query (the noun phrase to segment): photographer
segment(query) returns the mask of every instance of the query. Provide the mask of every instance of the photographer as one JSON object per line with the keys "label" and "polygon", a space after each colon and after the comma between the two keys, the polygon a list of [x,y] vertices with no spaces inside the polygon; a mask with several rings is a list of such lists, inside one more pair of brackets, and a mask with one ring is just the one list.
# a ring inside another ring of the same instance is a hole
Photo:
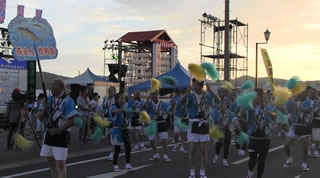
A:
{"label": "photographer", "polygon": [[16,88],[17,89],[14,89],[11,96],[12,98],[8,104],[7,107],[5,115],[5,117],[9,117],[9,130],[7,140],[7,149],[10,150],[13,148],[14,142],[14,136],[13,138],[15,132],[19,131],[22,136],[23,134],[23,129],[19,129],[22,128],[24,128],[22,123],[23,114],[21,113],[23,110],[25,100],[26,102],[26,97],[22,94],[20,93],[20,89]]}

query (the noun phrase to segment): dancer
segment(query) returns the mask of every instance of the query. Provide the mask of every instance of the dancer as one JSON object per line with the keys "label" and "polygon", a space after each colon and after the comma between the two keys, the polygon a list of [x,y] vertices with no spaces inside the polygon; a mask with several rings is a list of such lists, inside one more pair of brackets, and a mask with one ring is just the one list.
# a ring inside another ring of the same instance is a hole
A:
{"label": "dancer", "polygon": [[308,148],[308,142],[312,131],[311,124],[312,114],[311,116],[312,110],[312,104],[309,98],[307,98],[308,94],[308,89],[307,89],[298,95],[297,100],[297,114],[296,118],[291,126],[285,142],[285,150],[287,158],[286,162],[284,164],[284,168],[288,167],[292,164],[293,160],[292,155],[291,157],[292,152],[292,148],[291,146],[296,140],[300,140],[302,143],[302,151],[303,155],[301,167],[303,171],[309,171],[309,167],[307,166]]}
{"label": "dancer", "polygon": [[[271,141],[270,135],[271,133],[272,123],[276,118],[276,112],[271,112],[266,110],[264,104],[264,91],[261,89],[255,89],[257,95],[253,102],[254,104],[254,109],[246,110],[246,117],[248,118],[249,128],[249,141],[248,150],[249,154],[248,171],[248,178],[253,178],[253,174],[256,163],[258,160],[257,174],[257,178],[262,178],[264,170],[266,158],[268,153]],[[267,117],[268,114],[271,117]]]}
{"label": "dancer", "polygon": [[73,100],[69,97],[65,95],[65,86],[62,80],[54,80],[52,84],[51,90],[53,95],[52,97],[48,97],[48,101],[45,101],[43,105],[44,109],[40,111],[39,116],[40,120],[44,120],[45,126],[46,131],[45,131],[43,144],[41,149],[40,156],[47,157],[48,162],[51,174],[51,177],[58,178],[67,178],[66,162],[68,150],[68,142],[69,128],[74,125],[74,118],[78,113],[75,108]]}
{"label": "dancer", "polygon": [[[174,108],[174,113],[173,111],[174,119],[175,123],[178,121],[179,121],[187,126],[188,126],[187,110],[185,105],[181,103],[181,95],[187,91],[185,90],[181,90],[177,89],[174,95],[176,95],[172,98],[171,103],[173,104]],[[187,128],[184,130],[183,128],[179,128],[178,124],[174,124],[174,143],[173,150],[171,151],[175,152],[177,151],[179,136],[181,139],[180,153],[187,153],[185,149],[185,144],[187,133]]]}
{"label": "dancer", "polygon": [[313,110],[312,117],[312,137],[314,153],[313,152],[313,157],[320,157],[319,152],[320,133],[320,101],[316,94],[318,94],[317,93],[316,89],[312,88],[309,91],[309,96],[311,100],[313,107],[312,105]]}
{"label": "dancer", "polygon": [[209,107],[213,106],[214,102],[220,102],[219,98],[211,89],[208,84],[207,87],[208,92],[203,90],[204,85],[204,81],[197,81],[196,79],[192,79],[192,88],[189,88],[186,93],[182,96],[181,101],[182,104],[186,104],[189,116],[189,129],[188,133],[189,149],[189,159],[190,173],[189,178],[195,178],[195,166],[197,147],[200,147],[200,178],[207,178],[205,171],[206,163],[207,165],[208,155],[207,148],[209,140],[209,125],[208,121],[209,115]]}
{"label": "dancer", "polygon": [[145,150],[145,147],[143,141],[143,124],[138,121],[139,119],[139,113],[141,110],[144,103],[141,99],[140,95],[140,91],[136,90],[134,93],[133,99],[129,99],[128,104],[131,114],[131,126],[134,144],[134,151],[143,150]]}
{"label": "dancer", "polygon": [[82,128],[80,128],[79,133],[79,138],[80,144],[83,144],[87,142],[89,135],[90,127],[90,123],[89,112],[93,111],[92,110],[89,103],[88,96],[88,91],[87,87],[83,86],[80,89],[80,94],[77,98],[76,103],[77,101],[78,108],[81,118],[83,122]]}
{"label": "dancer", "polygon": [[[168,159],[167,150],[167,145],[168,133],[167,128],[168,130],[167,121],[169,108],[169,104],[163,101],[159,100],[159,91],[157,90],[155,91],[150,93],[149,97],[146,102],[143,108],[146,108],[146,110],[150,116],[151,120],[153,120],[157,122],[157,131],[156,135],[152,136],[149,136],[149,140],[154,154],[152,158],[149,160],[159,160],[160,158],[157,147],[156,146],[156,142],[158,139],[161,140],[162,145],[163,149],[163,160],[167,162],[172,160]],[[150,98],[151,101],[149,101],[149,98]]]}
{"label": "dancer", "polygon": [[114,171],[117,172],[121,171],[121,170],[118,165],[118,157],[121,150],[121,145],[123,145],[124,143],[125,148],[125,152],[126,162],[125,169],[132,169],[131,163],[130,160],[131,148],[130,141],[128,133],[128,124],[129,124],[127,119],[124,106],[125,102],[125,98],[123,94],[117,94],[115,98],[116,99],[116,103],[110,108],[109,113],[109,119],[112,123],[113,126],[111,132],[111,142],[115,150],[113,157],[113,161]]}

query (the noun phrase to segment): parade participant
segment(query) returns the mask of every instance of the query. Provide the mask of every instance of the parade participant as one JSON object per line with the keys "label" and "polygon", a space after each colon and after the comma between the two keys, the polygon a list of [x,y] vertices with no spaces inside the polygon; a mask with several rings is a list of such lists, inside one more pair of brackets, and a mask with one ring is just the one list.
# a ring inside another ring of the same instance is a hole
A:
{"label": "parade participant", "polygon": [[316,89],[312,88],[309,91],[309,96],[313,105],[313,109],[312,123],[312,138],[314,150],[313,156],[316,157],[320,157],[319,152],[320,133],[320,101],[318,97],[316,96],[317,92]]}
{"label": "parade participant", "polygon": [[292,165],[293,159],[291,155],[292,153],[292,149],[291,145],[297,140],[300,140],[302,143],[302,151],[303,155],[301,167],[303,171],[309,171],[309,169],[307,165],[308,149],[308,142],[312,131],[311,124],[312,114],[311,116],[312,110],[312,104],[309,98],[307,98],[307,89],[298,95],[296,104],[297,106],[297,113],[296,118],[290,127],[285,144],[285,150],[287,158],[286,162],[284,164],[284,168],[285,168],[289,167],[291,163]]}
{"label": "parade participant", "polygon": [[23,129],[20,129],[21,125],[23,121],[23,116],[22,112],[25,100],[25,99],[21,93],[20,94],[20,89],[16,88],[17,89],[14,89],[11,96],[12,100],[10,100],[7,106],[5,116],[9,118],[9,130],[7,138],[7,149],[9,150],[13,149],[14,141],[14,133],[19,132],[23,135]]}
{"label": "parade participant", "polygon": [[83,144],[87,142],[89,136],[90,124],[89,114],[92,110],[89,103],[88,96],[88,91],[87,87],[83,86],[81,87],[80,88],[80,95],[78,96],[76,100],[81,118],[83,122],[82,128],[80,128],[79,133],[79,138],[80,144]]}
{"label": "parade participant", "polygon": [[[265,108],[264,97],[264,91],[261,89],[256,89],[257,95],[253,102],[254,104],[254,109],[246,110],[246,115],[248,119],[249,129],[249,141],[248,150],[249,154],[248,171],[248,178],[253,178],[254,167],[255,167],[257,160],[258,160],[257,174],[257,178],[261,178],[263,174],[265,165],[266,158],[268,153],[271,141],[270,138],[271,133],[272,123],[276,118],[276,112],[267,111]],[[269,117],[266,116],[269,115]]]}
{"label": "parade participant", "polygon": [[74,125],[74,118],[78,113],[75,108],[73,100],[69,97],[65,96],[65,86],[62,80],[54,80],[51,89],[53,96],[48,97],[48,101],[44,101],[43,110],[40,111],[39,116],[40,120],[44,120],[45,126],[45,131],[43,144],[41,149],[40,156],[47,157],[48,162],[51,174],[51,177],[58,178],[67,178],[66,162],[68,150],[68,135],[70,134],[68,130],[70,127]]}
{"label": "parade participant", "polygon": [[90,108],[92,108],[92,110],[89,114],[90,124],[90,135],[92,135],[95,127],[96,127],[97,123],[94,121],[93,117],[96,113],[97,114],[102,116],[103,115],[102,111],[102,107],[101,109],[99,102],[100,97],[98,93],[94,92],[92,95],[92,98],[89,103]]}
{"label": "parade participant", "polygon": [[228,102],[228,90],[227,90],[223,88],[219,88],[218,90],[218,94],[220,98],[224,98],[219,104],[218,108],[215,108],[211,114],[213,122],[214,125],[218,126],[219,129],[224,133],[224,137],[219,139],[216,139],[215,142],[216,147],[215,151],[216,151],[215,155],[213,159],[213,163],[217,163],[219,158],[220,151],[222,146],[224,147],[223,166],[227,166],[229,165],[227,161],[228,156],[229,152],[229,146],[231,142],[231,132],[230,128],[232,120],[235,116],[229,109],[227,104]]}
{"label": "parade participant", "polygon": [[152,158],[149,160],[159,160],[160,158],[156,144],[157,139],[161,140],[162,145],[163,149],[163,160],[166,161],[172,161],[168,158],[167,151],[167,145],[168,133],[167,128],[168,130],[167,121],[168,114],[169,108],[169,104],[159,99],[159,91],[157,90],[151,93],[150,92],[149,97],[143,107],[144,108],[146,108],[146,110],[150,116],[151,120],[157,122],[157,133],[153,136],[149,136],[149,140],[154,154]]}
{"label": "parade participant", "polygon": [[113,161],[114,171],[117,172],[121,171],[121,170],[118,165],[118,157],[121,150],[121,145],[123,145],[124,143],[125,148],[125,152],[126,162],[125,169],[132,169],[132,167],[130,161],[131,148],[130,141],[128,133],[128,127],[129,123],[126,116],[126,112],[124,107],[125,103],[125,99],[124,95],[118,93],[115,97],[115,104],[110,107],[109,112],[109,119],[112,123],[113,126],[111,132],[111,142],[114,147],[115,151],[113,157]]}
{"label": "parade participant", "polygon": [[133,99],[129,99],[128,104],[128,108],[130,109],[131,115],[131,126],[134,144],[135,144],[134,149],[134,151],[138,151],[140,148],[145,151],[145,147],[143,141],[143,124],[138,121],[139,119],[139,113],[141,110],[144,103],[141,99],[140,96],[140,91],[136,90],[134,93]]}
{"label": "parade participant", "polygon": [[200,178],[206,178],[205,168],[207,163],[208,157],[207,147],[209,140],[209,125],[208,121],[209,115],[209,107],[212,106],[214,102],[219,102],[219,97],[215,93],[211,91],[209,84],[207,87],[208,92],[203,90],[204,85],[204,81],[197,81],[196,79],[192,79],[192,88],[189,88],[186,93],[182,96],[181,101],[182,104],[186,104],[188,112],[189,118],[188,143],[189,141],[189,159],[190,173],[189,178],[195,178],[195,165],[196,153],[197,147],[200,147]]}
{"label": "parade participant", "polygon": [[39,118],[40,106],[43,104],[44,98],[45,97],[43,93],[40,93],[38,96],[38,98],[36,102],[35,101],[34,112],[34,116],[36,119],[36,131],[38,138],[42,138],[44,130],[44,124]]}
{"label": "parade participant", "polygon": [[[109,110],[111,107],[111,106],[115,104],[115,97],[114,97],[116,93],[116,88],[114,86],[110,86],[108,89],[108,96],[104,97],[102,105],[103,110],[105,114],[106,119],[109,120],[108,116]],[[110,145],[112,145],[111,142],[111,128],[106,128],[104,133],[107,137],[107,139]],[[112,147],[112,150],[107,158],[107,160],[111,160],[110,161],[113,159],[114,147]]]}
{"label": "parade participant", "polygon": [[[176,91],[173,97],[170,102],[174,107],[173,116],[174,114],[174,120],[175,122],[178,120],[183,123],[183,124],[188,125],[187,110],[185,105],[181,103],[181,95],[187,91],[185,90],[176,90]],[[181,143],[180,150],[178,150],[182,153],[187,153],[185,150],[185,145],[187,133],[187,129],[183,130],[182,128],[179,128],[177,124],[174,124],[174,143],[173,150],[171,151],[175,152],[177,151],[179,136],[181,139]]]}

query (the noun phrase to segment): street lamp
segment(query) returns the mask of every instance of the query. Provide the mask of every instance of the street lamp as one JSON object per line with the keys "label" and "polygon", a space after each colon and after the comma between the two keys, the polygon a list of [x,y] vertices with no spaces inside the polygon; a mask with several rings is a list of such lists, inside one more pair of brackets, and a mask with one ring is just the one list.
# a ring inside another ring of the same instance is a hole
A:
{"label": "street lamp", "polygon": [[255,83],[255,87],[258,88],[258,45],[261,44],[267,44],[270,37],[271,32],[267,29],[264,33],[264,35],[266,42],[262,43],[256,43],[256,68]]}

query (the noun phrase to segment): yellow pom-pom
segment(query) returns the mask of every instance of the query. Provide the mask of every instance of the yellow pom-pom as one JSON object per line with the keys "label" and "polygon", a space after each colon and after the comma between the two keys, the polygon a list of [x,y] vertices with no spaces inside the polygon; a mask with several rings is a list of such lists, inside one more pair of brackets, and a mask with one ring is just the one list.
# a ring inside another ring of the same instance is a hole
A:
{"label": "yellow pom-pom", "polygon": [[287,88],[283,87],[275,87],[274,90],[274,94],[275,98],[274,100],[274,104],[279,105],[284,105],[288,100],[291,96],[292,95],[291,91]]}
{"label": "yellow pom-pom", "polygon": [[152,78],[151,81],[151,90],[149,91],[154,92],[160,88],[160,81],[154,78]]}
{"label": "yellow pom-pom", "polygon": [[189,64],[188,67],[188,69],[192,76],[193,76],[199,81],[204,81],[206,77],[205,71],[204,70],[200,65],[194,64]]}
{"label": "yellow pom-pom", "polygon": [[110,127],[111,123],[111,122],[103,120],[101,116],[97,114],[93,116],[93,118],[97,124],[105,128]]}
{"label": "yellow pom-pom", "polygon": [[292,94],[295,96],[299,94],[305,90],[305,85],[301,82],[297,83],[292,89]]}
{"label": "yellow pom-pom", "polygon": [[210,138],[215,139],[217,139],[224,138],[224,134],[222,132],[219,128],[218,126],[214,126],[210,129],[209,134]]}
{"label": "yellow pom-pom", "polygon": [[146,111],[142,111],[141,113],[140,111],[140,115],[139,113],[140,117],[139,121],[148,125],[149,125],[151,120],[149,115]]}
{"label": "yellow pom-pom", "polygon": [[33,142],[30,141],[26,139],[20,134],[16,134],[15,138],[16,144],[20,149],[27,149],[31,147],[33,143]]}
{"label": "yellow pom-pom", "polygon": [[230,91],[231,91],[235,88],[234,87],[230,82],[226,81],[225,82],[223,88],[225,88]]}

